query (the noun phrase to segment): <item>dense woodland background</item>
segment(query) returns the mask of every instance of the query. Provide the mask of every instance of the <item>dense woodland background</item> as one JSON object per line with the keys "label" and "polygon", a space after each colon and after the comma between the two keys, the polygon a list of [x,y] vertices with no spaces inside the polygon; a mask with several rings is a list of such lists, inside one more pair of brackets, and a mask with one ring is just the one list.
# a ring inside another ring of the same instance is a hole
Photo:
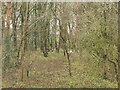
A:
{"label": "dense woodland background", "polygon": [[64,87],[73,88],[77,87],[82,88],[96,88],[103,87],[114,88],[118,87],[118,47],[117,49],[118,41],[118,3],[98,3],[76,2],[72,3],[68,2],[56,2],[58,3],[52,2],[2,2],[2,60],[3,66],[2,70],[3,74],[3,87],[24,87],[29,88],[33,87],[40,88],[40,87],[44,88],[48,87],[49,88],[66,88]]}

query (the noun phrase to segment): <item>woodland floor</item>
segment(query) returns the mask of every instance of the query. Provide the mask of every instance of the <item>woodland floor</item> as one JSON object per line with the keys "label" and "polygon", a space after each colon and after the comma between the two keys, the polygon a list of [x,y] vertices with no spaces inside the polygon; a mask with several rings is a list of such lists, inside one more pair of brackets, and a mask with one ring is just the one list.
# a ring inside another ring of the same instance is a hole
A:
{"label": "woodland floor", "polygon": [[43,55],[38,52],[33,52],[35,53],[29,53],[28,58],[27,56],[26,62],[27,60],[29,61],[33,60],[32,66],[30,67],[26,67],[30,69],[30,75],[28,79],[25,74],[24,81],[25,82],[21,82],[20,79],[20,73],[21,73],[19,69],[11,68],[9,71],[3,72],[3,84],[2,82],[3,88],[10,87],[17,88],[21,87],[30,88],[116,88],[117,86],[117,82],[112,82],[108,80],[105,80],[101,77],[96,75],[100,71],[95,71],[97,67],[95,68],[94,69],[91,65],[95,66],[94,65],[94,62],[90,62],[84,55],[83,57],[82,55],[81,60],[78,55],[74,54],[71,56],[72,76],[72,77],[69,76],[68,69],[68,65],[66,57],[63,54],[63,53],[58,54],[54,52],[51,53],[50,52],[48,57],[43,57]]}

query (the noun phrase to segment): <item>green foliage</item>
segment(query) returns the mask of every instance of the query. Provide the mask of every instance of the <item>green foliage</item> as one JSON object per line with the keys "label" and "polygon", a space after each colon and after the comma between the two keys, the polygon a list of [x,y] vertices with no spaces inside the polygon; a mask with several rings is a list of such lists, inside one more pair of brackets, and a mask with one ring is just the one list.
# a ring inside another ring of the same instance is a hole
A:
{"label": "green foliage", "polygon": [[[82,88],[87,87],[93,88],[100,87],[106,87],[110,88],[113,87],[117,87],[116,81],[114,80],[110,82],[109,78],[114,78],[117,74],[116,72],[114,76],[115,69],[119,66],[117,64],[118,56],[118,52],[117,48],[118,42],[118,28],[115,26],[118,24],[117,17],[118,17],[117,12],[117,3],[106,3],[108,2],[102,3],[68,3],[40,2],[35,3],[31,2],[22,2],[18,3],[12,2],[13,3],[4,3],[3,7],[9,7],[9,4],[12,6],[9,10],[11,10],[10,21],[9,25],[4,25],[7,23],[7,19],[2,21],[3,27],[3,65],[4,63],[3,70],[8,67],[5,73],[4,81],[3,87],[8,87],[12,85],[5,81],[14,79],[14,84],[17,79],[19,85],[13,87],[46,87],[53,88],[60,87],[58,88],[69,87],[67,88],[80,87]],[[26,70],[30,70],[30,76],[27,81],[20,82],[17,77],[23,77],[18,74],[22,71],[20,67],[22,67],[25,73],[23,75],[26,79]],[[7,8],[3,8],[3,13],[2,17],[6,19],[9,17],[6,12]],[[108,76],[108,80],[103,79],[104,75]],[[16,68],[16,62],[20,64],[18,68]],[[73,75],[71,77],[68,75],[71,71]],[[13,52],[16,46],[17,52]],[[7,27],[10,30],[6,30]],[[16,42],[18,44],[12,44]],[[10,77],[8,74],[9,71]],[[16,75],[13,74],[16,73]]]}

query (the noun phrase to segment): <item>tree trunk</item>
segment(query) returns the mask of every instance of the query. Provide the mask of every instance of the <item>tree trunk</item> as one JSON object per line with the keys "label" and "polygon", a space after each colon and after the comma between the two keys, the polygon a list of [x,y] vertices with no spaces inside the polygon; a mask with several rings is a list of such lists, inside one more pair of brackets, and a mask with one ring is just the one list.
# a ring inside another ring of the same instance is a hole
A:
{"label": "tree trunk", "polygon": [[5,31],[5,36],[6,34],[5,39],[5,47],[6,51],[5,49],[6,53],[5,62],[5,66],[7,66],[8,68],[9,64],[8,66],[10,59],[10,54],[9,56],[10,52],[10,22],[11,8],[11,2],[8,2],[7,5],[7,22],[6,20],[7,24],[7,29]]}
{"label": "tree trunk", "polygon": [[21,72],[22,70],[21,75],[21,81],[25,80],[24,79],[24,59],[26,48],[27,43],[26,30],[28,25],[29,13],[28,14],[29,10],[29,2],[25,2],[27,3],[24,3],[25,7],[23,7],[23,11],[24,10],[26,11],[22,13],[22,15],[25,14],[25,17],[23,21],[22,21],[24,26],[22,27],[23,29],[22,35],[23,37],[21,41],[22,45],[21,43],[22,46],[21,47],[21,59],[20,57],[21,61]]}
{"label": "tree trunk", "polygon": [[66,53],[68,61],[68,65],[69,75],[72,76],[71,70],[71,66],[70,55],[68,52],[68,50],[66,50]]}
{"label": "tree trunk", "polygon": [[17,49],[17,32],[16,25],[17,25],[16,21],[17,23],[16,18],[16,13],[17,3],[14,2],[13,5],[13,15],[12,19],[13,29],[13,48],[15,52]]}

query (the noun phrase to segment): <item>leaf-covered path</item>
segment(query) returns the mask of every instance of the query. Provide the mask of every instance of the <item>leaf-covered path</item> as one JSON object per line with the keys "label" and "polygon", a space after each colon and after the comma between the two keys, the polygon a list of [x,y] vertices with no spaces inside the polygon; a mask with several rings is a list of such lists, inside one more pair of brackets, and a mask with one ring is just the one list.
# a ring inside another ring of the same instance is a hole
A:
{"label": "leaf-covered path", "polygon": [[[71,59],[72,63],[72,77],[69,76],[68,69],[68,65],[66,57],[61,54],[53,53],[50,54],[49,57],[45,58],[46,57],[41,57],[41,55],[34,53],[36,54],[30,55],[30,59],[32,59],[35,61],[32,63],[32,67],[28,67],[30,68],[30,73],[29,78],[25,77],[24,82],[22,82],[17,78],[21,75],[19,75],[19,70],[18,72],[13,70],[11,70],[11,74],[10,76],[6,74],[5,75],[3,85],[5,85],[8,87],[12,86],[13,87],[24,87],[31,88],[35,87],[36,88],[73,88],[71,87],[80,88],[78,87],[83,88],[88,87],[92,88],[99,87],[104,87],[108,88],[113,87],[117,87],[117,83],[102,79],[102,78],[94,75],[95,71],[90,70],[90,68],[88,64],[87,66],[86,60],[82,61],[80,61],[78,56],[73,55]],[[5,82],[6,77],[8,78],[7,82]],[[11,82],[13,78],[13,82],[9,83],[10,80]],[[10,73],[9,71],[8,73]],[[14,72],[16,73],[13,73]]]}

